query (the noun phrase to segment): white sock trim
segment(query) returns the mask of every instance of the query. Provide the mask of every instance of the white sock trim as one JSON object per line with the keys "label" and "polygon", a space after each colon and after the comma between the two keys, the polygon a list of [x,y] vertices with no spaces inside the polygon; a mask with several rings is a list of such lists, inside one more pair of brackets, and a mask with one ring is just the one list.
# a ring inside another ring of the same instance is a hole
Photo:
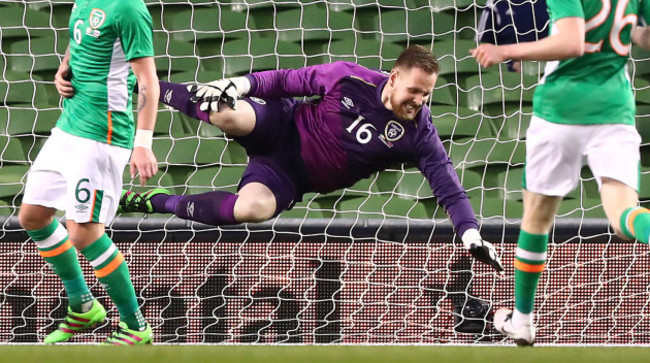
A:
{"label": "white sock trim", "polygon": [[63,226],[59,224],[59,225],[49,237],[42,241],[35,241],[35,243],[39,249],[44,249],[52,247],[67,239],[68,239],[68,235],[67,231]]}
{"label": "white sock trim", "polygon": [[115,244],[113,243],[107,250],[94,260],[89,262],[94,268],[96,268],[105,262],[110,258],[117,248]]}
{"label": "white sock trim", "polygon": [[528,260],[537,261],[546,261],[547,257],[547,252],[538,253],[525,250],[519,247],[517,247],[516,254],[517,257],[520,257]]}

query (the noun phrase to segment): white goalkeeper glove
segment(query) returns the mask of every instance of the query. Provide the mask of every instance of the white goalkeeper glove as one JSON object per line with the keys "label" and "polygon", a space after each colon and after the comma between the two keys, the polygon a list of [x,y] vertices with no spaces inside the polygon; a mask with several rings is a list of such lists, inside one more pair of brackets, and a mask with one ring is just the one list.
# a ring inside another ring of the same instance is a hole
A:
{"label": "white goalkeeper glove", "polygon": [[194,102],[199,103],[199,109],[202,111],[211,111],[218,112],[220,103],[222,102],[232,109],[236,109],[237,102],[238,98],[247,94],[251,85],[249,80],[245,77],[235,77],[233,78],[227,78],[218,80],[203,84],[192,84],[187,86],[188,91],[195,94],[191,99]]}
{"label": "white goalkeeper glove", "polygon": [[492,267],[501,274],[505,274],[504,269],[498,256],[493,246],[490,242],[483,240],[478,230],[474,229],[469,229],[462,235],[461,239],[465,248],[475,259]]}

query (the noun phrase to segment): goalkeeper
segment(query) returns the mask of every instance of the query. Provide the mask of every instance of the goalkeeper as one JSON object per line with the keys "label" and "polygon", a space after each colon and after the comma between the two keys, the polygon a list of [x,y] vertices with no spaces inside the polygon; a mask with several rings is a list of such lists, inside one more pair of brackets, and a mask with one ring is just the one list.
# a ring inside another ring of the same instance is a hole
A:
{"label": "goalkeeper", "polygon": [[545,266],[548,240],[554,216],[563,197],[576,187],[584,160],[586,160],[598,183],[604,210],[615,233],[625,239],[636,239],[647,244],[650,236],[650,210],[638,206],[640,151],[641,138],[634,125],[635,105],[633,94],[626,68],[631,40],[650,48],[650,33],[646,30],[638,30],[632,35],[639,13],[647,19],[650,14],[650,2],[637,0],[599,1],[590,2],[577,0],[547,0],[552,23],[551,36],[540,41],[500,46],[484,44],[473,50],[472,54],[482,66],[487,67],[510,59],[548,61],[544,76],[535,92],[533,103],[534,114],[526,136],[526,162],[524,178],[524,210],[515,261],[515,310],[500,309],[495,312],[494,321],[496,329],[515,340],[520,345],[532,345],[535,340],[535,329],[533,323],[533,304],[539,278]]}
{"label": "goalkeeper", "polygon": [[[287,69],[254,73],[241,77],[219,80],[207,84],[189,86],[161,81],[161,101],[192,117],[215,125],[231,136],[247,150],[249,162],[240,182],[237,194],[221,191],[185,196],[170,195],[165,189],[156,189],[140,194],[124,190],[120,205],[123,212],[172,213],[180,217],[212,225],[231,225],[246,222],[261,222],[272,218],[301,200],[304,193],[311,192],[327,193],[348,186],[396,163],[409,162],[416,164],[428,180],[435,196],[449,214],[456,231],[469,251],[478,259],[499,271],[503,269],[492,245],[481,238],[472,208],[432,123],[427,104],[437,78],[438,62],[429,49],[414,45],[402,52],[390,74],[367,69],[354,63],[340,62],[291,70]],[[299,102],[292,98],[302,96],[320,96],[319,101]]]}
{"label": "goalkeeper", "polygon": [[[68,50],[55,76],[55,87],[64,98],[62,114],[30,170],[19,215],[20,224],[35,242],[40,254],[62,280],[69,300],[68,313],[57,329],[45,338],[44,343],[62,342],[105,321],[106,310],[90,291],[81,270],[77,257],[77,249],[91,263],[98,279],[119,311],[120,319],[119,328],[108,337],[104,344],[121,345],[137,345],[151,343],[152,330],[140,311],[126,262],[114,243],[105,233],[105,224],[110,223],[118,207],[124,169],[131,156],[131,175],[138,171],[142,184],[157,171],[157,162],[151,148],[152,132],[156,120],[157,102],[151,102],[159,97],[159,86],[153,57],[152,20],[142,0],[94,1],[76,1],[70,16],[70,42]],[[134,123],[131,99],[136,77],[140,85],[137,129],[134,143]],[[56,209],[66,210],[67,230],[54,218]]]}

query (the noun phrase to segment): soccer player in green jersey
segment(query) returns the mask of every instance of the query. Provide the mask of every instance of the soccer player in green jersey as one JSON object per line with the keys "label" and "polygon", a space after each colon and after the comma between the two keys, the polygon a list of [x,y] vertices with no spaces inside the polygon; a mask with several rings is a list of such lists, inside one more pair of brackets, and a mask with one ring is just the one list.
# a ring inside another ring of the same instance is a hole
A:
{"label": "soccer player in green jersey", "polygon": [[[75,334],[89,329],[105,320],[106,310],[90,292],[77,260],[77,249],[90,262],[99,281],[115,304],[120,315],[119,328],[108,337],[105,344],[136,345],[152,343],[152,330],[141,314],[124,256],[105,232],[105,226],[115,215],[121,194],[123,170],[131,157],[130,171],[133,178],[138,173],[142,184],[157,171],[157,162],[151,148],[159,95],[159,85],[153,58],[152,19],[142,0],[76,0],[69,21],[71,39],[66,55],[55,76],[55,84],[64,101],[61,116],[30,170],[18,219],[36,244],[40,254],[62,280],[69,299],[68,314],[58,328],[44,339],[45,343],[65,342]],[[136,78],[139,83],[138,120],[134,138],[134,122],[131,98]],[[53,217],[57,209],[66,211],[67,230]]]}
{"label": "soccer player in green jersey", "polygon": [[629,77],[625,69],[633,33],[639,15],[650,20],[650,1],[632,0],[547,0],[552,27],[550,36],[540,41],[498,46],[484,44],[470,51],[482,66],[487,67],[510,59],[548,61],[544,75],[535,92],[533,103],[534,114],[526,135],[526,160],[524,181],[524,211],[515,259],[515,309],[498,309],[493,319],[496,329],[515,340],[520,345],[532,345],[535,340],[535,329],[533,323],[533,304],[539,278],[545,266],[548,239],[554,216],[562,198],[577,185],[580,170],[585,159],[598,182],[605,212],[615,232],[624,239],[636,239],[647,244],[650,237],[650,210],[638,206],[638,199],[640,154],[639,149],[641,139],[634,125],[635,105]]}

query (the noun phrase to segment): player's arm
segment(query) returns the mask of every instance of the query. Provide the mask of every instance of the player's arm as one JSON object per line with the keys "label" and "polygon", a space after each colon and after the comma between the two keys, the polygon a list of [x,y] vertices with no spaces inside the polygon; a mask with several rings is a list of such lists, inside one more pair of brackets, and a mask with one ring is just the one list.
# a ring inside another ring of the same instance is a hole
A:
{"label": "player's arm", "polygon": [[578,17],[567,17],[557,20],[554,24],[557,30],[554,34],[535,42],[527,42],[497,46],[490,44],[483,44],[474,49],[470,50],[471,53],[483,67],[488,67],[505,61],[510,59],[516,60],[551,61],[562,60],[582,56],[585,49],[585,23],[584,18]]}
{"label": "player's arm", "polygon": [[72,76],[72,72],[69,65],[70,56],[69,45],[62,61],[55,75],[54,80],[55,86],[59,94],[64,98],[71,98],[74,94],[74,89],[71,82]]}
{"label": "player's arm", "polygon": [[451,220],[455,230],[461,238],[464,246],[475,259],[492,267],[499,273],[503,273],[504,269],[492,244],[482,239],[472,207],[461,184],[449,158],[439,138],[430,125],[425,125],[430,131],[421,135],[416,142],[415,160],[420,170],[428,180],[434,194],[437,198],[439,204],[445,208]]}
{"label": "player's arm", "polygon": [[646,26],[637,26],[634,30],[632,34],[632,42],[637,45],[643,48],[643,49],[650,50],[650,27]]}
{"label": "player's arm", "polygon": [[160,88],[153,57],[142,57],[129,60],[131,67],[139,85],[137,107],[137,122],[133,153],[131,157],[130,169],[131,177],[134,178],[137,170],[142,185],[158,171],[157,161],[152,151],[152,138],[156,120]]}

